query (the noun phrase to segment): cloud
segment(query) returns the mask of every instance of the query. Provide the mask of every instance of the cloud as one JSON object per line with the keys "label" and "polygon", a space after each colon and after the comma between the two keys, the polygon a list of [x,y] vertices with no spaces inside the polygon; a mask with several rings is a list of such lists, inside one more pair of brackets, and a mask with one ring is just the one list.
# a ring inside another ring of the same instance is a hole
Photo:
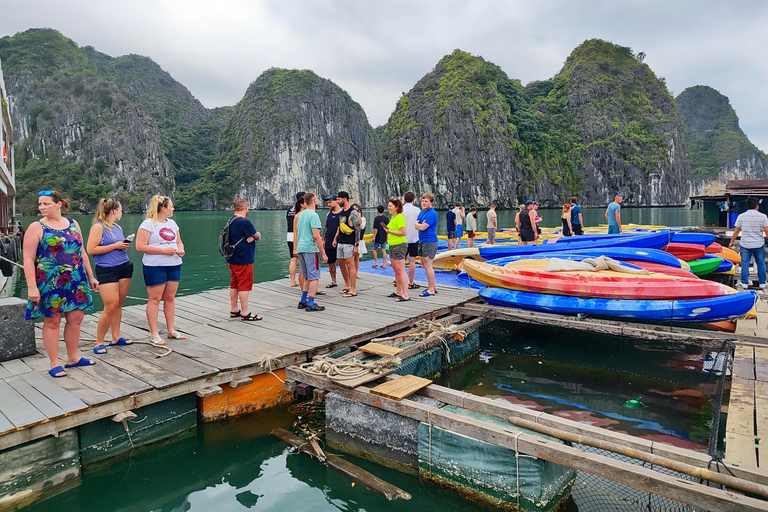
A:
{"label": "cloud", "polygon": [[137,0],[131,3],[103,2],[95,0],[29,0],[15,4],[13,15],[0,18],[0,35],[9,35],[34,27],[53,27],[77,42],[114,56],[136,53],[152,58],[185,86],[208,108],[234,104],[241,99],[248,85],[269,67],[309,69],[341,86],[364,107],[373,126],[386,122],[402,92],[407,91],[443,57],[458,47],[500,65],[509,76],[525,82],[553,77],[573,49],[586,39],[601,38],[647,53],[646,63],[663,78],[675,96],[691,85],[709,85],[729,97],[749,138],[763,150],[768,150],[768,120],[761,110],[768,102],[768,68],[763,49],[768,47],[768,3],[758,0],[737,0],[730,2],[699,0],[620,2],[613,0],[577,0],[521,1],[396,0],[376,3],[351,0],[280,1],[224,0],[214,3],[191,0]]}

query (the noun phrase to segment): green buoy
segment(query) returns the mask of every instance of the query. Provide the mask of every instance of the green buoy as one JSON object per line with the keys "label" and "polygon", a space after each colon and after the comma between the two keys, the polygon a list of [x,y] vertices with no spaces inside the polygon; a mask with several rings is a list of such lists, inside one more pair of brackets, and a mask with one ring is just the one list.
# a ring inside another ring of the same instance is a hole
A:
{"label": "green buoy", "polygon": [[641,401],[642,397],[638,397],[635,399],[631,399],[626,401],[623,405],[624,407],[632,409],[637,409],[644,406],[644,405]]}

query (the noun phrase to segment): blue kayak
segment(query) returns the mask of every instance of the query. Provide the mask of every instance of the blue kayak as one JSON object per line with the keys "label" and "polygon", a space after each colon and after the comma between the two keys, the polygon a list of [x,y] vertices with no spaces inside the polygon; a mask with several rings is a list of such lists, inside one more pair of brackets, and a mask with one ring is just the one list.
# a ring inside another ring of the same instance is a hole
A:
{"label": "blue kayak", "polygon": [[702,245],[706,247],[716,241],[716,235],[708,233],[692,232],[673,232],[672,237],[672,242]]}
{"label": "blue kayak", "polygon": [[727,260],[720,258],[713,254],[708,254],[699,259],[712,259],[716,258],[721,259],[721,264],[711,273],[721,273],[730,271],[733,267],[733,263]]}
{"label": "blue kayak", "polygon": [[495,265],[502,266],[510,262],[522,259],[543,259],[555,257],[566,259],[573,259],[577,261],[587,258],[592,258],[600,256],[606,256],[619,261],[634,261],[661,264],[676,268],[681,268],[680,261],[675,257],[667,252],[656,249],[642,249],[623,247],[608,247],[599,249],[589,249],[566,251],[559,251],[555,253],[547,252],[535,254],[508,256],[492,259],[486,262]]}
{"label": "blue kayak", "polygon": [[480,256],[487,260],[508,256],[534,254],[548,252],[569,251],[580,252],[584,249],[595,249],[609,247],[623,247],[660,249],[668,244],[672,235],[668,232],[661,232],[629,236],[613,237],[595,240],[580,240],[581,237],[564,237],[569,239],[562,242],[531,245],[503,245],[479,247]]}
{"label": "blue kayak", "polygon": [[594,299],[516,291],[507,289],[486,287],[479,291],[479,296],[492,305],[511,307],[534,311],[563,314],[583,314],[644,320],[670,321],[703,323],[720,321],[739,317],[752,309],[759,297],[755,291],[746,291],[713,298],[686,300],[636,300]]}

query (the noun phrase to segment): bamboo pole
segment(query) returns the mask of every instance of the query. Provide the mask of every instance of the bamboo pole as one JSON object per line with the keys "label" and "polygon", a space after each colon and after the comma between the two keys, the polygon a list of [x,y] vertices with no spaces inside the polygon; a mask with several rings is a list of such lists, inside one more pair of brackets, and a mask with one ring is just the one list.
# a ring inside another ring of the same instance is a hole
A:
{"label": "bamboo pole", "polygon": [[640,451],[611,442],[603,441],[542,425],[532,421],[512,416],[507,419],[512,423],[517,426],[563,440],[605,450],[636,459],[655,465],[664,467],[691,476],[723,485],[730,488],[762,496],[768,498],[768,486],[762,485],[735,477],[727,474],[715,472],[708,469],[696,467],[691,465],[664,457]]}

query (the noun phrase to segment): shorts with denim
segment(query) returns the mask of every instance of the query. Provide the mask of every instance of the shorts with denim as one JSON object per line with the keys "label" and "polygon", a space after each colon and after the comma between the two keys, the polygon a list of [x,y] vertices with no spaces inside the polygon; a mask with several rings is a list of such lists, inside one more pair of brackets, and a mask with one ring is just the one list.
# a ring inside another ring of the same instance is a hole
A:
{"label": "shorts with denim", "polygon": [[181,265],[169,266],[151,266],[143,265],[143,273],[145,284],[148,287],[164,284],[168,282],[179,282],[181,274]]}
{"label": "shorts with denim", "polygon": [[353,257],[354,251],[354,244],[337,244],[337,259],[348,259]]}
{"label": "shorts with denim", "polygon": [[379,249],[386,250],[386,242],[373,242],[373,249],[375,250]]}
{"label": "shorts with denim", "polygon": [[489,228],[491,227],[487,228],[487,239],[489,240],[493,240],[495,239],[496,229],[494,228]]}
{"label": "shorts with denim", "polygon": [[419,256],[423,258],[427,258],[434,259],[436,255],[438,246],[438,242],[429,242],[423,243],[419,242]]}

